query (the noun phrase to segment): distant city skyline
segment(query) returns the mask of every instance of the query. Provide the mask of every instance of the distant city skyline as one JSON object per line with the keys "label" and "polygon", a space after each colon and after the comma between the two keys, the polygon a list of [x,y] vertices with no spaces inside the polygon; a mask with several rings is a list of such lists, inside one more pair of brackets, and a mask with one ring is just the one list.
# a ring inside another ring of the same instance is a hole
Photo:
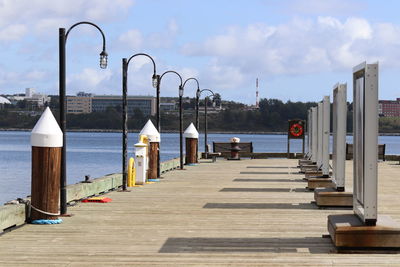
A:
{"label": "distant city skyline", "polygon": [[[383,1],[371,0],[288,0],[220,1],[170,0],[61,0],[57,1],[35,0],[0,1],[0,94],[10,94],[23,93],[25,88],[32,87],[45,94],[53,95],[58,94],[58,27],[68,28],[77,21],[91,21],[100,26],[106,35],[109,66],[104,70],[99,68],[99,54],[101,50],[101,36],[88,26],[80,26],[72,31],[67,41],[67,95],[74,95],[80,91],[97,94],[121,94],[121,59],[140,52],[149,53],[156,61],[158,74],[171,69],[179,72],[184,78],[195,77],[199,79],[201,88],[211,88],[225,99],[254,105],[256,101],[256,91],[255,78],[259,79],[259,97],[296,101],[320,101],[324,95],[331,95],[333,86],[338,82],[347,82],[351,91],[352,67],[364,61],[380,63],[380,78],[379,99],[395,99],[400,96],[397,78],[400,72],[400,22],[400,2],[392,0]],[[156,95],[151,85],[152,68],[147,58],[136,58],[129,68],[128,95]],[[161,96],[178,96],[178,87],[176,77],[166,75],[161,88]],[[196,85],[189,83],[185,89],[185,96],[195,96]],[[350,90],[347,98],[351,101],[352,95]]]}

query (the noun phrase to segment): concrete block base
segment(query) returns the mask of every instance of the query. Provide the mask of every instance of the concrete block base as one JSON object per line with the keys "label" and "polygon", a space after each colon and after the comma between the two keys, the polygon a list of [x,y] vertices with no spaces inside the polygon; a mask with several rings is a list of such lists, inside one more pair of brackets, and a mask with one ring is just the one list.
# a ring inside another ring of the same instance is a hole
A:
{"label": "concrete block base", "polygon": [[309,178],[308,180],[308,184],[307,188],[313,190],[317,188],[333,188],[336,186],[331,178]]}
{"label": "concrete block base", "polygon": [[338,191],[334,188],[316,188],[314,192],[314,198],[318,206],[329,207],[352,207],[353,205],[353,194],[349,192],[340,192]]}
{"label": "concrete block base", "polygon": [[317,165],[304,165],[300,167],[300,172],[304,172],[302,173],[313,171],[317,171],[318,169]]}
{"label": "concrete block base", "polygon": [[300,159],[298,162],[298,164],[300,167],[304,165],[311,165],[314,163],[310,160],[306,159]]}
{"label": "concrete block base", "polygon": [[318,170],[308,170],[310,171],[306,171],[305,174],[305,178],[309,178],[322,176],[323,175],[322,171]]}
{"label": "concrete block base", "polygon": [[365,226],[355,214],[343,214],[341,215],[328,215],[328,230],[333,243],[338,248],[350,248],[354,249],[361,248],[375,248],[400,249],[400,224],[396,222],[389,216],[382,215],[378,217],[376,226]]}

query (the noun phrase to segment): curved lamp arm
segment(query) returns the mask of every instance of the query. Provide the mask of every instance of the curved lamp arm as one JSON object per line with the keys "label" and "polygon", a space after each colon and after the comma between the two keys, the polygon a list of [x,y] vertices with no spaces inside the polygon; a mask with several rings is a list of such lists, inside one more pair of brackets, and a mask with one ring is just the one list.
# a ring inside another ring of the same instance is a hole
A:
{"label": "curved lamp arm", "polygon": [[160,77],[159,79],[161,84],[161,81],[164,75],[168,73],[174,73],[179,77],[180,81],[180,86],[182,86],[183,82],[183,80],[180,74],[175,71],[171,70],[164,72]]}
{"label": "curved lamp arm", "polygon": [[213,91],[209,89],[203,89],[199,91],[198,92],[198,96],[199,98],[202,92],[207,91],[211,93],[211,95],[215,97],[215,95]]}
{"label": "curved lamp arm", "polygon": [[100,27],[93,23],[91,22],[84,21],[76,23],[70,27],[66,33],[65,38],[65,42],[66,44],[67,40],[69,34],[72,29],[79,25],[84,24],[90,25],[95,27],[101,33],[103,41],[103,48],[101,53],[100,54],[100,67],[104,69],[107,67],[107,59],[108,55],[106,51],[106,41],[105,36],[103,32]]}
{"label": "curved lamp arm", "polygon": [[172,73],[176,74],[179,78],[180,79],[179,92],[179,96],[183,96],[183,80],[181,76],[178,72],[170,70],[165,72],[160,76],[159,81],[160,85],[161,83],[161,81],[164,75],[168,73]]}
{"label": "curved lamp arm", "polygon": [[145,53],[138,53],[133,55],[127,60],[126,67],[128,69],[129,64],[131,60],[135,57],[139,56],[143,56],[148,57],[151,61],[153,65],[153,74],[152,78],[153,82],[153,87],[156,88],[158,84],[160,79],[159,80],[156,74],[156,65],[154,59],[149,55]]}
{"label": "curved lamp arm", "polygon": [[185,87],[186,83],[190,80],[195,80],[197,84],[197,89],[200,90],[199,87],[199,81],[195,78],[191,77],[193,78],[190,78],[186,79],[184,83],[183,84],[183,89]]}

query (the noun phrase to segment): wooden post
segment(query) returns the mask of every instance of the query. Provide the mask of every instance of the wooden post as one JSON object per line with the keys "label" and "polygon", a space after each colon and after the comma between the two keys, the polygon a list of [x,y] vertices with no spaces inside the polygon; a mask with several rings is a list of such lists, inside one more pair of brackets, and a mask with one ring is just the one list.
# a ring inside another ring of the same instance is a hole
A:
{"label": "wooden post", "polygon": [[199,134],[192,122],[185,131],[183,135],[185,137],[186,141],[186,149],[185,164],[189,165],[198,163],[197,152],[198,144],[198,140]]}
{"label": "wooden post", "polygon": [[186,138],[186,151],[185,160],[185,164],[189,165],[198,163],[196,151],[197,151],[198,139],[196,138]]}
{"label": "wooden post", "polygon": [[159,142],[150,142],[149,157],[148,180],[149,179],[157,179],[158,160],[159,148]]}
{"label": "wooden post", "polygon": [[46,109],[32,131],[31,137],[32,153],[32,169],[31,192],[31,220],[48,219],[53,220],[58,218],[59,212],[60,181],[61,169],[61,156],[63,141],[63,134],[49,108]]}

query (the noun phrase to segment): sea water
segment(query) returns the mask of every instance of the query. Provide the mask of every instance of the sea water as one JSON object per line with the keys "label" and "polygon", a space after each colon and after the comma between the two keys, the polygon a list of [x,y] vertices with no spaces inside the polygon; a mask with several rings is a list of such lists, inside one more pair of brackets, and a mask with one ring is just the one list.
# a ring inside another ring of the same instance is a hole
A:
{"label": "sea water", "polygon": [[[85,175],[89,175],[93,178],[101,177],[107,174],[122,172],[122,133],[84,132],[67,132],[67,183],[72,184],[84,180]],[[31,178],[31,157],[30,132],[16,131],[0,131],[0,205],[7,201],[21,197],[25,197],[30,194]],[[239,137],[242,142],[253,142],[254,152],[286,152],[287,148],[287,135],[237,134],[208,134],[208,143],[217,142],[229,142],[230,137]],[[160,154],[161,161],[179,157],[179,134],[175,133],[161,133]],[[379,144],[386,144],[386,154],[400,154],[400,136],[379,136]],[[138,139],[137,133],[130,133],[128,137],[128,156],[132,158],[134,151],[134,145]],[[301,152],[302,148],[301,140],[292,140],[290,146],[291,152]],[[204,135],[200,133],[199,144],[199,151],[204,151]],[[351,136],[348,136],[348,142],[351,143]]]}

